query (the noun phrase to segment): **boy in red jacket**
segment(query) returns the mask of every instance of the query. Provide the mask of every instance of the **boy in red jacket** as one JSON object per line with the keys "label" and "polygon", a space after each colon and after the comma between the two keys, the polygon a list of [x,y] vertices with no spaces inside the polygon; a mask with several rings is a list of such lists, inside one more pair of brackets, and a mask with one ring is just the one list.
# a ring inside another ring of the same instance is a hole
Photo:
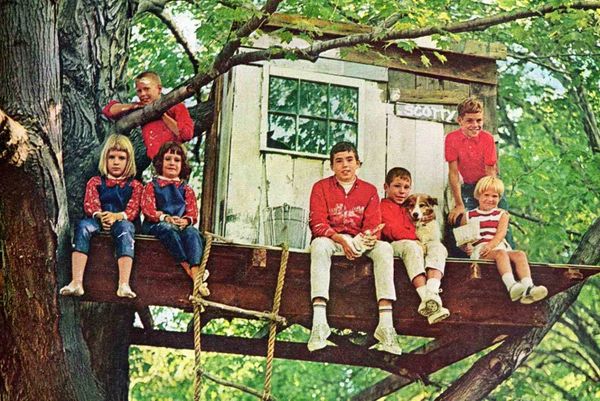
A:
{"label": "boy in red jacket", "polygon": [[[147,156],[152,160],[164,143],[172,141],[179,143],[187,142],[193,138],[193,131],[194,125],[190,115],[183,103],[179,103],[172,107],[166,112],[162,116],[159,120],[155,120],[147,123],[142,126],[142,136],[147,152]],[[162,93],[162,87],[160,77],[155,73],[151,71],[144,71],[135,78],[135,83],[136,91],[139,101],[131,104],[121,103],[115,100],[110,101],[108,105],[104,107],[102,111],[105,116],[112,120],[118,119],[129,112],[143,107],[154,102],[160,98]]]}
{"label": "boy in red jacket", "polygon": [[327,346],[327,339],[331,333],[327,320],[326,309],[329,293],[331,258],[334,253],[342,253],[351,261],[363,253],[373,261],[376,292],[379,308],[379,323],[373,336],[380,342],[375,347],[384,351],[395,354],[401,354],[392,319],[392,303],[396,298],[393,276],[393,252],[389,243],[378,240],[381,218],[377,190],[373,185],[357,178],[356,171],[361,166],[355,145],[348,142],[339,142],[330,150],[330,166],[335,175],[319,181],[313,185],[310,200],[310,217],[309,224],[314,238],[311,244],[311,297],[313,304],[313,323],[308,348],[311,352]]}
{"label": "boy in red jacket", "polygon": [[412,188],[412,178],[409,171],[400,167],[396,167],[387,172],[385,186],[386,198],[382,200],[380,207],[382,216],[382,220],[385,225],[382,232],[382,239],[390,242],[394,251],[394,255],[402,258],[408,275],[419,296],[421,301],[417,312],[428,319],[430,325],[449,317],[450,313],[448,309],[443,306],[439,291],[445,268],[445,263],[448,253],[443,244],[437,240],[425,244],[425,250],[419,245],[415,226],[409,215],[408,210],[402,205],[409,196]]}

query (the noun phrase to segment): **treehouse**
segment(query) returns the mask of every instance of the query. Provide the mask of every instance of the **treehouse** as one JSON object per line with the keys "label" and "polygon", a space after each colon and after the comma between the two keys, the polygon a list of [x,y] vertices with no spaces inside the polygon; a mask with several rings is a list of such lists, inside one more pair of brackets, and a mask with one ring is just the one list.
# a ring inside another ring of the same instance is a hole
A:
{"label": "treehouse", "polygon": [[[415,192],[426,192],[438,198],[440,204],[439,217],[448,209],[447,172],[443,148],[445,134],[455,129],[456,104],[469,95],[477,95],[484,101],[486,128],[494,133],[497,83],[496,60],[506,53],[502,46],[466,42],[460,49],[443,51],[424,41],[410,53],[394,45],[326,52],[314,62],[278,60],[235,67],[216,81],[215,124],[206,139],[206,159],[202,195],[201,227],[233,242],[214,242],[208,258],[210,296],[194,301],[206,308],[202,315],[202,326],[214,318],[249,317],[245,312],[272,310],[277,284],[282,284],[280,308],[272,313],[254,313],[251,317],[263,316],[277,322],[279,331],[296,324],[309,328],[311,321],[309,253],[305,250],[310,238],[307,217],[309,194],[313,182],[330,175],[328,152],[331,145],[343,139],[356,143],[363,164],[358,176],[382,188],[386,171],[393,166],[404,166],[412,172]],[[329,323],[338,330],[330,339],[337,345],[310,354],[305,343],[276,341],[275,357],[375,367],[399,376],[393,386],[399,388],[507,338],[546,324],[549,311],[545,302],[525,306],[510,301],[492,262],[448,258],[442,297],[452,316],[433,326],[417,314],[418,298],[408,279],[401,260],[395,260],[395,283],[398,297],[394,309],[394,323],[399,334],[433,339],[417,349],[405,349],[403,356],[392,356],[368,349],[377,316],[371,260],[363,257],[353,262],[336,256],[332,268],[331,300],[328,309]],[[109,237],[101,236],[93,240],[85,280],[85,300],[99,302],[133,302],[145,327],[133,329],[132,344],[192,349],[194,332],[157,331],[147,309],[152,304],[193,310],[191,282],[155,238],[138,237],[131,285],[139,296],[133,301],[116,297],[117,271]],[[550,297],[598,272],[598,267],[533,264],[532,271],[537,283],[547,286]],[[203,351],[264,356],[267,352],[266,336],[250,338],[202,335]],[[278,44],[277,29],[298,26],[295,17],[276,15],[248,51]],[[325,38],[365,31],[366,27],[310,21],[318,26]],[[285,242],[293,249],[288,253],[275,245]],[[300,39],[292,39],[292,45],[303,45]]]}

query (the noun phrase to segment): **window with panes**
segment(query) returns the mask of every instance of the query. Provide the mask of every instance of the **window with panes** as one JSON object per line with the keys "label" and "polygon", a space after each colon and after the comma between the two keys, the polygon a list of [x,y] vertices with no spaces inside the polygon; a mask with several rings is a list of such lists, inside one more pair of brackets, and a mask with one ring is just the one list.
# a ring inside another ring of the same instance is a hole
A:
{"label": "window with panes", "polygon": [[358,137],[358,88],[313,81],[275,76],[270,76],[269,85],[269,95],[267,148],[319,155],[326,155],[333,144],[342,141],[347,141],[356,145]]}

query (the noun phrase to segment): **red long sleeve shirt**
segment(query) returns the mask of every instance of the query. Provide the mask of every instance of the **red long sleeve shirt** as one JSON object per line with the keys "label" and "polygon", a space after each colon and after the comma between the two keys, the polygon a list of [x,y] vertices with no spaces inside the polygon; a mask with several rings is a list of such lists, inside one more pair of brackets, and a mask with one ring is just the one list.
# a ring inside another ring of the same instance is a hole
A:
{"label": "red long sleeve shirt", "polygon": [[[188,110],[183,103],[179,103],[169,109],[166,113],[168,115],[177,121],[177,125],[179,132],[179,137],[176,136],[161,119],[148,122],[142,126],[142,135],[147,151],[147,155],[151,160],[157,153],[164,142],[173,141],[181,143],[189,141],[193,138],[194,130],[194,125]],[[117,119],[127,113],[122,113],[116,114],[111,112],[110,109],[114,104],[120,104],[115,100],[111,100],[108,105],[103,108],[102,113],[108,118],[112,120]]]}
{"label": "red long sleeve shirt", "polygon": [[[102,212],[102,210],[98,188],[101,184],[101,176],[94,176],[87,182],[84,200],[84,211],[86,215],[92,217],[95,213]],[[141,183],[134,179],[130,184],[133,190],[130,200],[128,201],[126,209],[124,211],[129,221],[134,221],[138,215],[140,208],[140,200],[143,187]],[[122,188],[127,184],[127,178],[117,179],[106,178],[106,184],[109,188],[118,185]]]}
{"label": "red long sleeve shirt", "polygon": [[[141,198],[141,210],[145,217],[151,222],[155,223],[160,221],[160,215],[164,213],[157,209],[155,193],[153,183],[151,181],[144,186]],[[192,225],[198,223],[198,208],[195,193],[190,185],[189,185],[182,182],[176,186],[184,185],[185,195],[185,213],[181,217],[189,219]],[[158,184],[162,187],[172,183],[174,181],[157,178]]]}
{"label": "red long sleeve shirt", "polygon": [[415,226],[410,217],[406,208],[387,198],[382,200],[380,205],[382,220],[385,225],[382,231],[382,239],[391,242],[399,240],[417,240],[416,231]]}
{"label": "red long sleeve shirt", "polygon": [[376,228],[381,222],[381,215],[379,205],[379,198],[376,188],[371,184],[358,178],[347,195],[342,187],[334,176],[320,180],[314,184],[310,198],[310,207],[309,224],[313,237],[330,237],[337,233],[353,235]]}

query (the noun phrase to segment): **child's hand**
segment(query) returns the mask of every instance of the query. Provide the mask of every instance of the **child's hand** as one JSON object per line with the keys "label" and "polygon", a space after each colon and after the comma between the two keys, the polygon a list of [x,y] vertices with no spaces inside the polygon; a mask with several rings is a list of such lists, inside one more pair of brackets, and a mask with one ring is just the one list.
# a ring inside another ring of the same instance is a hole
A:
{"label": "child's hand", "polygon": [[104,212],[99,213],[102,226],[103,230],[110,230],[110,229],[115,222],[121,220],[122,216],[122,213]]}
{"label": "child's hand", "polygon": [[470,243],[468,243],[460,247],[466,254],[470,256],[472,254],[473,250],[473,245]]}
{"label": "child's hand", "polygon": [[330,238],[342,246],[344,253],[347,259],[352,260],[362,255],[361,253],[355,246],[352,242],[352,240],[340,234],[336,234]]}
{"label": "child's hand", "polygon": [[176,216],[168,216],[163,220],[165,221],[174,225],[175,225],[181,229],[182,229],[186,228],[189,224],[189,220],[187,219]]}
{"label": "child's hand", "polygon": [[493,250],[490,244],[491,243],[487,243],[481,248],[480,252],[480,256],[482,257],[485,257]]}

